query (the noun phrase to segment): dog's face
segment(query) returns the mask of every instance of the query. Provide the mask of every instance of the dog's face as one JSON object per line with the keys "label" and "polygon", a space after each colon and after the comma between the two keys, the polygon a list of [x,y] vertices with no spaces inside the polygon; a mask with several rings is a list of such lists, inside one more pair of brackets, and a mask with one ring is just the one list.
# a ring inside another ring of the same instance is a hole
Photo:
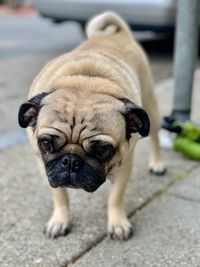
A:
{"label": "dog's face", "polygon": [[81,188],[89,192],[93,192],[106,180],[106,176],[111,173],[113,169],[121,164],[128,153],[129,147],[129,139],[133,133],[139,133],[143,136],[147,136],[149,131],[149,120],[145,111],[132,103],[127,99],[119,99],[106,93],[94,93],[91,91],[76,89],[68,89],[64,88],[47,93],[42,93],[38,95],[21,105],[19,112],[19,122],[20,126],[25,128],[31,125],[33,132],[33,139],[39,150],[45,166],[50,185],[53,187],[68,187]]}

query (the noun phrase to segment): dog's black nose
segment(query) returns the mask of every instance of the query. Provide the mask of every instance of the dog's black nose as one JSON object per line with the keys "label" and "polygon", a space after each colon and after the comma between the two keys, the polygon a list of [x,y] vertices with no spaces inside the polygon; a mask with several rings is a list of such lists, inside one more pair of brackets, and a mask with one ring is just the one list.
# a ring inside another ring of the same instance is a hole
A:
{"label": "dog's black nose", "polygon": [[68,169],[69,170],[74,171],[78,171],[80,168],[82,160],[78,156],[69,154],[67,154],[63,156],[61,160],[62,164],[63,167]]}

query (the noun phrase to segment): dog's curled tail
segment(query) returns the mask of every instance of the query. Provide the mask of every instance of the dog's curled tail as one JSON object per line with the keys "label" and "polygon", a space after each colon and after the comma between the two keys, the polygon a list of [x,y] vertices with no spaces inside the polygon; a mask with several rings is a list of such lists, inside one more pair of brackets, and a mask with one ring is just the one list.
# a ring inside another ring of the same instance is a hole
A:
{"label": "dog's curled tail", "polygon": [[88,38],[99,35],[108,35],[113,34],[120,31],[126,31],[131,37],[131,33],[130,30],[128,26],[122,18],[115,13],[110,11],[106,11],[108,12],[105,12],[96,16],[89,21],[86,27],[86,33],[88,37]]}

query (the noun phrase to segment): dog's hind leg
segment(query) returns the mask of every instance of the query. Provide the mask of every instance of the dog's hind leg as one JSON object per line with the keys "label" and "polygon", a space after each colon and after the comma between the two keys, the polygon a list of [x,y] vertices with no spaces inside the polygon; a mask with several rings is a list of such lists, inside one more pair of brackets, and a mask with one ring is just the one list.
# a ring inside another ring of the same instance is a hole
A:
{"label": "dog's hind leg", "polygon": [[126,240],[132,236],[133,230],[132,232],[132,227],[126,215],[123,205],[123,195],[126,188],[127,183],[131,174],[132,166],[132,155],[129,156],[129,157],[120,168],[116,173],[114,177],[114,181],[111,190],[109,197],[108,204],[108,232],[112,240],[113,239]]}
{"label": "dog's hind leg", "polygon": [[149,171],[154,174],[159,175],[163,175],[164,173],[165,175],[166,169],[163,162],[162,156],[161,156],[159,143],[158,134],[156,133],[152,133],[154,134],[150,134],[150,154],[149,167]]}
{"label": "dog's hind leg", "polygon": [[156,103],[155,105],[146,109],[147,113],[149,114],[150,122],[150,147],[150,151],[149,170],[150,172],[155,174],[158,175],[163,175],[166,171],[162,157],[160,147],[158,133],[160,129],[160,119]]}
{"label": "dog's hind leg", "polygon": [[152,75],[149,66],[147,59],[143,69],[142,88],[142,102],[143,106],[149,117],[150,123],[150,134],[149,132],[150,140],[150,153],[149,168],[150,172],[155,174],[157,175],[161,175],[165,173],[166,171],[162,157],[160,149],[159,139],[158,137],[158,133],[160,129],[160,119],[158,105],[156,97],[154,90],[154,84],[152,79]]}
{"label": "dog's hind leg", "polygon": [[160,147],[158,134],[160,129],[160,118],[158,109],[154,93],[152,96],[151,94],[152,102],[152,106],[148,105],[150,106],[147,109],[148,114],[149,112],[150,122],[150,151],[149,170],[150,172],[155,174],[157,175],[161,175],[165,174],[166,170],[162,157]]}
{"label": "dog's hind leg", "polygon": [[158,135],[160,128],[160,119],[157,101],[156,98],[153,88],[153,83],[151,80],[151,76],[147,81],[146,87],[147,85],[148,89],[143,88],[147,90],[143,90],[143,94],[147,94],[143,97],[143,106],[146,111],[148,114],[150,121],[150,134],[149,132],[150,140],[150,153],[149,168],[150,172],[155,174],[158,175],[163,175],[166,171],[163,161],[160,149],[160,147]]}

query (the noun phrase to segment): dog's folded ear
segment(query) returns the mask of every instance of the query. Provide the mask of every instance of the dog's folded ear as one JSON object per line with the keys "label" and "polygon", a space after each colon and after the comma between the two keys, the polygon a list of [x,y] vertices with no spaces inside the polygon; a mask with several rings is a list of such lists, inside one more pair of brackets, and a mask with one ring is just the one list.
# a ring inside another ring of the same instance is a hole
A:
{"label": "dog's folded ear", "polygon": [[41,102],[43,98],[49,94],[50,93],[44,92],[42,93],[37,95],[32,98],[21,105],[19,111],[18,115],[18,119],[19,125],[23,128],[25,128],[29,126],[34,126],[36,123],[38,114],[41,107]]}
{"label": "dog's folded ear", "polygon": [[38,109],[39,111],[37,104],[33,102],[29,101],[23,103],[20,107],[18,115],[18,119],[19,125],[23,128],[25,128],[29,126],[33,126],[36,122],[36,120],[38,113]]}
{"label": "dog's folded ear", "polygon": [[123,99],[119,99],[124,103],[125,107],[125,111],[122,112],[122,114],[125,118],[126,122],[126,135],[127,139],[130,139],[132,133],[136,133],[137,131],[141,136],[145,137],[148,136],[150,129],[150,123],[148,115],[145,110],[135,104],[129,100],[125,98],[121,98]]}

